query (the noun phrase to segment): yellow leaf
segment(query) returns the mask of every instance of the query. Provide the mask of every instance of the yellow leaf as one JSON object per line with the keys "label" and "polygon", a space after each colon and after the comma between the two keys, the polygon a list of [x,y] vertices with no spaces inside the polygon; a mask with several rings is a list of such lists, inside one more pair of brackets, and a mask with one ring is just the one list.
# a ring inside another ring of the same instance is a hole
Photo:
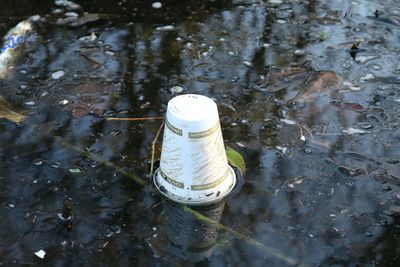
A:
{"label": "yellow leaf", "polygon": [[24,120],[25,116],[12,110],[10,106],[6,100],[2,97],[0,95],[0,118],[3,118],[16,123],[19,123]]}

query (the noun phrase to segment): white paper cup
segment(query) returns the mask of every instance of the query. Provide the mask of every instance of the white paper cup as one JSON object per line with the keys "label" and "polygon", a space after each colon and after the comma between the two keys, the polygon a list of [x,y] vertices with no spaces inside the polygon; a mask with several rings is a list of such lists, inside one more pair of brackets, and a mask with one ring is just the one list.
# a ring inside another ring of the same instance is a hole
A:
{"label": "white paper cup", "polygon": [[154,179],[155,186],[161,194],[176,202],[191,205],[205,205],[214,203],[224,198],[234,187],[236,180],[235,172],[228,164],[221,131],[217,107],[214,101],[206,96],[190,94],[175,97],[169,101],[166,117],[162,149],[160,163],[160,168],[155,172]]}

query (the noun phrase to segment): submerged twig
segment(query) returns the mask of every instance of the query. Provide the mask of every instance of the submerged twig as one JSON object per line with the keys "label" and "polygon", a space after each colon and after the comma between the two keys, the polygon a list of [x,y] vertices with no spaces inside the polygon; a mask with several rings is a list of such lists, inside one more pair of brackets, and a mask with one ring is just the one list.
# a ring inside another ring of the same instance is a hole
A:
{"label": "submerged twig", "polygon": [[236,231],[218,222],[213,220],[194,210],[188,207],[189,206],[182,205],[184,211],[185,211],[191,214],[199,220],[203,221],[203,222],[211,224],[217,227],[218,229],[223,230],[232,234],[237,238],[241,239],[249,244],[254,246],[264,251],[269,254],[274,256],[290,265],[297,266],[298,266],[298,262],[292,258],[291,258],[276,251],[272,248],[263,244],[260,242],[254,239]]}
{"label": "submerged twig", "polygon": [[160,126],[154,139],[152,143],[152,150],[151,161],[150,176],[153,175],[154,162],[155,150],[155,145],[159,136],[164,125],[164,121]]}
{"label": "submerged twig", "polygon": [[161,120],[165,118],[163,117],[144,117],[142,118],[107,118],[107,120],[114,121],[137,121],[154,120]]}
{"label": "submerged twig", "polygon": [[[242,240],[246,242],[250,245],[262,250],[267,253],[281,260],[290,265],[297,266],[303,266],[294,259],[288,256],[284,255],[272,248],[248,236],[220,223],[209,218],[185,205],[179,205],[183,210],[191,214],[196,218],[201,221],[205,223],[209,223],[216,226],[220,230],[222,230],[231,234],[235,237]],[[114,168],[118,172],[125,176],[129,177],[138,184],[144,187],[145,181],[139,177],[133,174],[129,173],[122,168],[117,166],[111,162],[104,160],[100,159],[91,153],[87,151],[83,151],[64,141],[60,140],[64,147],[79,152],[83,155],[106,166]],[[162,123],[153,142],[153,148],[164,124]],[[157,206],[164,201],[159,202]]]}

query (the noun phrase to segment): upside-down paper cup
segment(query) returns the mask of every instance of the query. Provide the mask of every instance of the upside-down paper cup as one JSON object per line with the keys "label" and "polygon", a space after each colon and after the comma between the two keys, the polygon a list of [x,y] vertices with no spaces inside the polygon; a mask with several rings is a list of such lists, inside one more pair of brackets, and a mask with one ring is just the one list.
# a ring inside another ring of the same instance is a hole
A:
{"label": "upside-down paper cup", "polygon": [[206,96],[191,94],[176,96],[169,101],[166,117],[162,149],[161,153],[160,166],[154,174],[154,183],[159,192],[173,201],[189,205],[205,205],[217,202],[229,194],[235,185],[236,179],[235,172],[228,164],[221,131],[217,107],[214,101]]}

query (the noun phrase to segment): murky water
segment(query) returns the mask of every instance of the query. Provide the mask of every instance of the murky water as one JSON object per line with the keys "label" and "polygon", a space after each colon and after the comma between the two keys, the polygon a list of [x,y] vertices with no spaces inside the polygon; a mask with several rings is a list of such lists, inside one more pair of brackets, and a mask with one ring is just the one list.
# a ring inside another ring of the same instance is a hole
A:
{"label": "murky water", "polygon": [[[114,3],[107,1],[79,1],[80,7],[64,1],[42,1],[38,4],[27,1],[0,1],[0,33],[2,37],[16,25],[34,15],[33,28],[5,70],[7,75],[0,80],[1,102],[0,130],[0,266],[46,265],[53,266],[282,266],[290,265],[319,266],[398,266],[400,262],[400,135],[399,124],[400,98],[400,48],[400,4],[395,0],[375,1],[170,1],[158,3],[128,0]],[[248,170],[242,190],[226,202],[215,244],[196,252],[206,259],[166,248],[165,211],[162,201],[146,182],[148,178],[151,144],[161,123],[157,120],[144,122],[108,121],[107,117],[146,117],[163,116],[169,99],[180,93],[198,93],[212,97],[218,103],[225,143],[244,154]],[[7,109],[23,115],[19,124]],[[43,259],[34,254],[40,250],[46,251]]]}

